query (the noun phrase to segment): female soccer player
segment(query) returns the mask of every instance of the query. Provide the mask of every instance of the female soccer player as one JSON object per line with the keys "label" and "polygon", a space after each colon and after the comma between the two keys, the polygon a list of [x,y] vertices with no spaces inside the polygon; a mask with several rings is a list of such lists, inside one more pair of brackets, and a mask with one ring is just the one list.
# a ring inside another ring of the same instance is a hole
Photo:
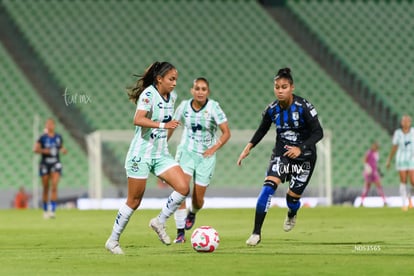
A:
{"label": "female soccer player", "polygon": [[364,169],[363,173],[364,181],[364,187],[361,196],[361,206],[363,206],[364,201],[370,189],[372,183],[374,183],[377,189],[378,194],[382,197],[383,203],[385,207],[386,203],[386,199],[381,183],[381,177],[378,166],[379,155],[378,151],[379,147],[378,142],[374,141],[369,150],[365,153],[364,162]]}
{"label": "female soccer player", "polygon": [[[175,216],[177,231],[177,238],[173,241],[176,243],[181,243],[185,242],[185,230],[191,229],[195,221],[196,213],[203,207],[204,201],[204,196],[214,172],[216,161],[216,151],[220,148],[228,141],[231,136],[226,116],[218,102],[208,98],[210,94],[209,84],[207,79],[201,77],[194,80],[191,92],[193,98],[182,102],[175,112],[174,119],[178,120],[183,124],[184,128],[180,143],[177,149],[176,159],[184,171],[186,180],[189,186],[192,178],[194,183],[192,197],[192,204],[187,214],[185,200],[179,209],[175,212]],[[216,134],[218,126],[223,134],[218,138]],[[170,129],[168,135],[172,135],[173,129]]]}
{"label": "female soccer player", "polygon": [[[387,168],[390,168],[390,164],[396,152],[396,168],[399,173],[400,183],[400,193],[402,200],[402,208],[405,212],[409,208],[413,208],[411,197],[411,187],[406,186],[407,179],[408,177],[412,187],[414,184],[414,128],[411,127],[412,121],[410,116],[404,115],[401,120],[401,127],[394,131],[392,142],[392,146],[386,164]],[[407,197],[408,199],[408,208],[407,205]]]}
{"label": "female soccer player", "polygon": [[253,232],[245,243],[250,246],[256,246],[261,240],[261,229],[273,195],[276,190],[278,185],[286,181],[290,182],[286,197],[288,211],[283,227],[285,231],[290,231],[295,225],[297,212],[300,207],[300,198],[304,190],[309,182],[316,163],[316,143],[323,138],[323,130],[319,122],[316,110],[312,104],[303,98],[293,94],[294,84],[290,68],[284,68],[279,70],[274,80],[274,91],[276,98],[263,112],[261,124],[250,141],[241,153],[236,164],[240,166],[243,159],[248,156],[252,148],[258,144],[268,131],[273,123],[276,127],[276,141],[268,167],[262,190],[257,200]]}
{"label": "female soccer player", "polygon": [[130,145],[125,162],[126,171],[128,182],[128,193],[126,203],[120,207],[114,223],[112,232],[105,245],[112,254],[124,254],[119,243],[120,236],[134,211],[139,207],[144,194],[147,179],[150,172],[167,182],[174,190],[170,195],[165,205],[158,216],[150,220],[149,226],[156,232],[161,242],[167,245],[171,244],[170,238],[165,231],[165,222],[172,215],[185,199],[189,192],[189,187],[181,168],[168,151],[167,140],[167,129],[173,129],[180,125],[178,121],[172,119],[174,111],[174,105],[177,96],[174,90],[178,76],[176,68],[168,62],[154,62],[138,80],[135,86],[129,92],[130,99],[137,104],[136,112],[134,116],[135,134]]}
{"label": "female soccer player", "polygon": [[[63,140],[61,135],[55,132],[55,123],[53,119],[49,118],[46,122],[44,132],[37,141],[34,146],[34,153],[41,155],[41,158],[39,168],[39,174],[41,178],[43,190],[42,194],[43,208],[43,215],[45,219],[54,218],[56,210],[58,193],[57,192],[57,188],[62,172],[62,165],[60,161],[60,153],[64,154],[68,153],[66,149],[63,145]],[[50,207],[49,204],[49,189],[51,185],[50,202]]]}

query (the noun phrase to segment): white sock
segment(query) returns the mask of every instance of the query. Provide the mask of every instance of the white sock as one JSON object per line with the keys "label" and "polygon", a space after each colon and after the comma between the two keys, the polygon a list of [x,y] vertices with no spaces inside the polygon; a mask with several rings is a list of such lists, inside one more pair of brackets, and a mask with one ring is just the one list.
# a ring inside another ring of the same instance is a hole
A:
{"label": "white sock", "polygon": [[190,211],[190,212],[195,214],[201,209],[196,208],[192,205]]}
{"label": "white sock", "polygon": [[176,224],[176,228],[179,229],[184,229],[185,227],[185,221],[187,214],[187,210],[185,209],[178,209],[174,214],[174,216]]}
{"label": "white sock", "polygon": [[175,191],[173,191],[168,198],[167,202],[163,208],[162,209],[158,217],[159,221],[164,224],[169,217],[178,209],[181,204],[186,198],[187,197]]}
{"label": "white sock", "polygon": [[406,205],[407,195],[406,184],[400,183],[400,193],[402,200],[402,207],[405,207]]}
{"label": "white sock", "polygon": [[123,231],[128,223],[130,218],[134,211],[133,209],[129,207],[125,202],[120,208],[118,212],[116,217],[110,239],[114,240],[119,241],[120,236]]}

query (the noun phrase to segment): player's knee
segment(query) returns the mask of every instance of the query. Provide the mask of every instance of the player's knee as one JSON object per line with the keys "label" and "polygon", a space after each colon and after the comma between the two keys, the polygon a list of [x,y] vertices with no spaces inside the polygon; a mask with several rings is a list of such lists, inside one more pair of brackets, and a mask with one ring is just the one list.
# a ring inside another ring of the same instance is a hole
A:
{"label": "player's knee", "polygon": [[274,189],[278,188],[277,187],[277,183],[274,181],[270,179],[267,179],[265,180],[263,185],[265,186],[272,187]]}
{"label": "player's knee", "polygon": [[175,189],[175,191],[183,195],[184,196],[188,196],[190,191],[190,189],[188,185],[186,184],[182,185],[181,185]]}
{"label": "player's knee", "polygon": [[290,194],[286,194],[286,200],[288,208],[294,211],[298,210],[300,207],[300,198],[291,196]]}

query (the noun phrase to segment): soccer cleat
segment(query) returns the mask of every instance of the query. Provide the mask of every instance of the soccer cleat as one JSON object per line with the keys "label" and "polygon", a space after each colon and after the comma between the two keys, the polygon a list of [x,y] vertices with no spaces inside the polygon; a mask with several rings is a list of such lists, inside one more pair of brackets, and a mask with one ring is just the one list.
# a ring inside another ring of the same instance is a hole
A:
{"label": "soccer cleat", "polygon": [[165,244],[166,245],[170,245],[171,243],[170,237],[168,235],[165,230],[165,225],[159,222],[158,218],[157,217],[152,219],[151,218],[149,226],[156,232],[161,242]]}
{"label": "soccer cleat", "polygon": [[106,241],[105,246],[105,248],[113,254],[117,254],[120,255],[124,254],[123,250],[122,250],[118,241],[112,240],[110,238]]}
{"label": "soccer cleat", "polygon": [[258,234],[252,234],[245,243],[249,246],[255,246],[260,243],[261,239],[260,235]]}
{"label": "soccer cleat", "polygon": [[193,226],[195,222],[196,215],[194,213],[190,212],[189,212],[186,218],[185,223],[185,230],[190,230]]}
{"label": "soccer cleat", "polygon": [[286,216],[286,219],[285,219],[283,228],[285,232],[291,231],[294,227],[296,223],[296,215],[291,218],[288,217],[290,216]]}
{"label": "soccer cleat", "polygon": [[56,217],[55,212],[47,211],[46,210],[43,214],[43,218],[46,219],[55,219]]}
{"label": "soccer cleat", "polygon": [[185,243],[186,241],[185,236],[185,232],[180,232],[179,234],[178,232],[176,239],[175,238],[174,243]]}

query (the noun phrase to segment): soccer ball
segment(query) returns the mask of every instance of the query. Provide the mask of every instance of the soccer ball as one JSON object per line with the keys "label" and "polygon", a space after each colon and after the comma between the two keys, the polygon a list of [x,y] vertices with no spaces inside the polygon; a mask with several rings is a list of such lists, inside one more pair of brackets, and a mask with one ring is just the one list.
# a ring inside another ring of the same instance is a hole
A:
{"label": "soccer ball", "polygon": [[210,226],[202,226],[194,230],[191,236],[191,243],[194,250],[198,252],[211,252],[215,251],[218,247],[220,241],[218,233],[215,229]]}

